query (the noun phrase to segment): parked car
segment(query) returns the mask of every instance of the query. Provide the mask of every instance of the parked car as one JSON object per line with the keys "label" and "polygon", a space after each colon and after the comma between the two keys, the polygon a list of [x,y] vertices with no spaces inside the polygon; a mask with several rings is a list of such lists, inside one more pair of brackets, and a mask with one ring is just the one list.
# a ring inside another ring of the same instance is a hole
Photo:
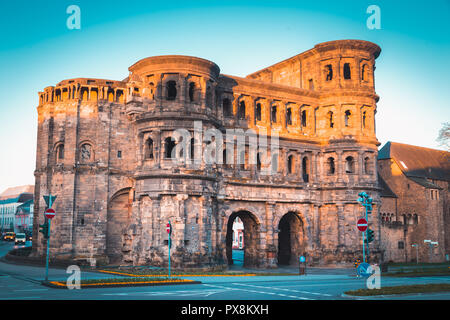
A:
{"label": "parked car", "polygon": [[26,241],[26,237],[25,233],[17,233],[15,236],[15,245],[17,245],[21,244],[25,245]]}
{"label": "parked car", "polygon": [[32,234],[30,233],[28,234],[27,235],[27,239],[28,241],[32,241]]}
{"label": "parked car", "polygon": [[4,237],[3,240],[8,241],[14,241],[15,239],[15,233],[13,232],[6,232]]}

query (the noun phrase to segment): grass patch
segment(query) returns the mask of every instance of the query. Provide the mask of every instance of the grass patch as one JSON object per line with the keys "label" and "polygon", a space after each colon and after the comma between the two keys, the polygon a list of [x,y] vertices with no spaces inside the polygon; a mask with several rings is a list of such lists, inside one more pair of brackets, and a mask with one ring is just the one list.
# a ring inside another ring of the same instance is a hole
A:
{"label": "grass patch", "polygon": [[402,294],[421,293],[444,292],[450,292],[450,284],[447,283],[443,284],[432,284],[416,285],[400,286],[386,287],[378,289],[363,289],[348,291],[345,292],[345,294],[355,296],[365,296],[388,295]]}
{"label": "grass patch", "polygon": [[407,262],[409,263],[400,262],[396,263],[392,262],[391,263],[387,263],[388,267],[418,267],[437,266],[445,266],[450,267],[450,263],[448,262],[430,263],[421,263],[417,264],[416,262]]}
{"label": "grass patch", "polygon": [[405,269],[401,268],[400,270],[388,273],[383,273],[383,276],[392,277],[410,277],[431,276],[450,276],[450,268],[446,267],[442,267],[440,268],[423,268],[409,269]]}
{"label": "grass patch", "polygon": [[[174,276],[205,276],[203,277],[212,276],[289,276],[296,275],[295,273],[265,272],[245,273],[241,271],[197,271],[193,270],[185,271],[176,271],[172,271]],[[141,269],[129,269],[125,270],[117,269],[103,269],[98,271],[100,272],[107,273],[126,276],[135,277],[148,277],[167,276],[167,270]]]}
{"label": "grass patch", "polygon": [[[199,283],[201,282],[190,280],[177,278],[159,277],[158,278],[152,277],[148,278],[144,277],[131,277],[127,278],[119,278],[97,279],[84,279],[80,281],[80,285],[82,288],[109,287],[137,286],[144,285],[160,285],[183,284],[190,284]],[[62,281],[51,281],[47,282],[43,282],[43,284],[49,286],[57,288],[67,288],[66,282]]]}

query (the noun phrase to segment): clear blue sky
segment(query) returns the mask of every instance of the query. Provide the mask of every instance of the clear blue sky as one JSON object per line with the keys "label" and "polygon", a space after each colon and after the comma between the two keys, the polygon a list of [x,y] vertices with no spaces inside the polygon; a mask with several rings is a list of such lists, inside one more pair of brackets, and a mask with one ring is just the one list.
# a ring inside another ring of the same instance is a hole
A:
{"label": "clear blue sky", "polygon": [[[450,63],[450,2],[445,0],[421,1],[300,1],[202,1],[137,1],[133,0],[123,1],[42,1],[3,1],[0,10],[0,95],[0,192],[11,186],[34,183],[34,178],[38,99],[37,92],[64,79],[76,77],[91,77],[121,80],[128,76],[128,67],[138,60],[153,55],[174,54],[193,55],[211,60],[218,64],[222,73],[242,76],[309,49],[319,42],[341,39],[362,39],[377,43],[383,50],[377,61],[376,89],[381,98],[378,104],[377,123],[377,136],[382,144],[389,140],[428,147],[437,148],[436,137],[443,121],[450,121],[449,91]],[[377,4],[381,10],[381,30],[369,30],[366,26],[367,6]],[[81,30],[68,30],[66,8],[74,3],[81,8]]]}

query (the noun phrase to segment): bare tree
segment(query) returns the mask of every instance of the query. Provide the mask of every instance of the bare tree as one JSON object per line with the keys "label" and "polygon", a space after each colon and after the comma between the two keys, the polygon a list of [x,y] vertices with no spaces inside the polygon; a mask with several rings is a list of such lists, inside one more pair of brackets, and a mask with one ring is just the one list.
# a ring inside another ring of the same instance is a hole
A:
{"label": "bare tree", "polygon": [[439,144],[439,145],[444,147],[447,151],[450,151],[450,122],[446,122],[441,124],[444,126],[440,129],[438,137],[436,140]]}

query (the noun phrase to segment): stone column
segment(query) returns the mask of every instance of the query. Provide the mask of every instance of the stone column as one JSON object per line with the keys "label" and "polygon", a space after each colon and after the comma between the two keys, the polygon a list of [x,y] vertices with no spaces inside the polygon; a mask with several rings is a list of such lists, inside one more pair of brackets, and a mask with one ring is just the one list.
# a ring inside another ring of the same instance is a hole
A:
{"label": "stone column", "polygon": [[314,226],[314,245],[315,243],[314,249],[316,249],[320,248],[321,244],[320,233],[320,223],[321,225],[320,216],[320,205],[316,204],[314,204],[312,205],[313,213],[312,211],[313,216]]}
{"label": "stone column", "polygon": [[358,152],[358,158],[356,162],[358,166],[358,184],[361,184],[361,181],[363,177],[364,173],[364,151],[360,150]]}
{"label": "stone column", "polygon": [[154,130],[154,152],[155,166],[156,168],[160,168],[161,166],[162,150],[161,132],[159,129],[155,129],[157,130]]}
{"label": "stone column", "polygon": [[274,220],[276,202],[265,202],[265,227],[266,233],[265,231],[266,240],[265,238],[266,250],[266,257],[267,267],[276,267],[277,263],[277,254],[276,256],[277,251],[276,240],[278,236],[276,233],[277,226],[273,226]]}
{"label": "stone column", "polygon": [[343,158],[342,160],[343,155],[343,151],[341,150],[336,150],[337,157],[336,166],[336,171],[338,176],[337,181],[338,183],[342,183],[343,181]]}
{"label": "stone column", "polygon": [[338,247],[341,247],[345,245],[345,230],[344,225],[345,221],[344,212],[344,205],[342,204],[338,204],[337,207],[337,221]]}

